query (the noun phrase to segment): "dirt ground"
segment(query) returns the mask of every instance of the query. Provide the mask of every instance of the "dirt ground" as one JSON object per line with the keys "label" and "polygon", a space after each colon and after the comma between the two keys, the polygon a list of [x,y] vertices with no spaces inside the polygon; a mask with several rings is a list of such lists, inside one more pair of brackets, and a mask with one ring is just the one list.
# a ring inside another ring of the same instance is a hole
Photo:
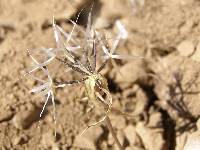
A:
{"label": "dirt ground", "polygon": [[[116,30],[114,25],[116,20],[120,20],[128,32],[128,38],[120,43],[117,52],[122,53],[135,54],[140,56],[144,56],[144,59],[136,59],[118,62],[119,66],[119,71],[109,65],[102,72],[108,80],[110,91],[113,97],[113,105],[117,107],[121,110],[136,116],[132,117],[111,114],[110,117],[115,130],[120,141],[126,150],[182,150],[189,136],[198,132],[197,123],[200,112],[200,79],[199,75],[200,71],[200,0],[166,0],[96,0],[94,7],[94,15],[93,25],[98,29],[116,36]],[[80,136],[80,134],[91,120],[95,120],[96,115],[95,111],[88,116],[86,113],[86,103],[79,100],[84,97],[84,88],[80,85],[69,86],[55,91],[56,100],[57,122],[56,127],[52,115],[53,108],[51,103],[48,103],[43,117],[40,119],[39,115],[42,109],[44,102],[42,98],[30,94],[29,90],[34,87],[37,83],[29,78],[22,75],[31,67],[31,60],[26,51],[28,49],[56,47],[52,27],[52,18],[54,14],[56,22],[67,31],[71,31],[72,25],[67,19],[73,19],[82,8],[88,9],[90,2],[82,0],[6,0],[0,0],[0,120],[0,149],[5,150],[19,150],[23,149],[32,150],[46,149],[59,150],[112,150],[118,149],[114,141],[105,124],[98,125],[89,129],[86,133]],[[76,75],[66,72],[56,64],[50,68],[50,71],[54,71],[57,76],[64,79],[75,79]],[[80,18],[79,25],[84,26],[84,17],[87,16],[87,11],[83,11]],[[55,126],[57,134],[56,139],[54,135]]]}

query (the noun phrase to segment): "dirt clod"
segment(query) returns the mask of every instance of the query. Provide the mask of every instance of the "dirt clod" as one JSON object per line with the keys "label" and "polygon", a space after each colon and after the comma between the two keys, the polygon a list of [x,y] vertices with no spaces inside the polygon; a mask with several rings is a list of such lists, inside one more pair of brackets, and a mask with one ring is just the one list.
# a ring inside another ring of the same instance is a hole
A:
{"label": "dirt clod", "polygon": [[1,110],[0,113],[0,122],[6,121],[12,118],[13,114],[13,112],[9,109],[7,110]]}
{"label": "dirt clod", "polygon": [[128,63],[121,67],[120,66],[119,72],[121,73],[117,73],[116,78],[116,82],[120,83],[123,82],[133,83],[139,79],[142,79],[143,75],[144,77],[145,72],[143,67],[142,66],[142,62],[140,61],[134,62],[136,61],[131,61],[133,62],[128,62]]}
{"label": "dirt clod", "polygon": [[147,127],[141,122],[139,123],[138,123],[136,127],[136,131],[139,136],[142,140],[143,144],[147,150],[147,147],[150,150],[166,150],[164,144],[165,146],[165,142],[163,138],[163,132],[161,128],[160,129],[158,128],[152,129]]}
{"label": "dirt clod", "polygon": [[32,125],[32,123],[38,119],[39,111],[34,105],[30,104],[29,104],[27,108],[28,109],[22,110],[21,110],[15,114],[15,115],[12,120],[14,126],[19,129],[25,129]]}
{"label": "dirt clod", "polygon": [[129,145],[133,145],[132,146],[138,143],[139,141],[136,131],[135,127],[133,125],[129,125],[125,128],[124,132],[125,132],[126,139],[127,138],[129,143],[131,144]]}
{"label": "dirt clod", "polygon": [[78,135],[75,137],[74,146],[78,148],[87,149],[92,149],[90,150],[96,149],[96,145],[95,144],[100,136],[103,132],[104,131],[100,128],[102,127],[97,127],[97,129],[96,129],[92,127],[93,128],[88,129],[87,132],[85,132],[82,136]]}

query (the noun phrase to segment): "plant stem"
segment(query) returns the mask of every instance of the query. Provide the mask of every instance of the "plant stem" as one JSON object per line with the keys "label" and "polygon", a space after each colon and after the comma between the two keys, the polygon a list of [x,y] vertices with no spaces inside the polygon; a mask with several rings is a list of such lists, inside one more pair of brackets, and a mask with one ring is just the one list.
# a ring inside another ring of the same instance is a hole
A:
{"label": "plant stem", "polygon": [[106,124],[114,139],[117,144],[117,145],[120,150],[124,150],[117,137],[112,125],[109,117],[107,115],[105,119]]}

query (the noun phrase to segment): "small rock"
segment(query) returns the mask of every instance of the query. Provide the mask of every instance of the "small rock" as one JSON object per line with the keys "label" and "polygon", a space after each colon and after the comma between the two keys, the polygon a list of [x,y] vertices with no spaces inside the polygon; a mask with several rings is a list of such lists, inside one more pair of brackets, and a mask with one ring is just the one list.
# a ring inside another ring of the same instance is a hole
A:
{"label": "small rock", "polygon": [[193,53],[195,48],[194,49],[194,44],[190,41],[188,40],[184,40],[186,41],[182,41],[178,46],[177,49],[182,56],[186,56],[186,57],[191,55]]}
{"label": "small rock", "polygon": [[13,119],[13,123],[16,128],[21,129],[25,129],[29,127],[36,119],[37,121],[38,115],[39,117],[39,112],[37,108],[33,105],[32,104],[28,105],[27,109],[23,110],[21,110],[15,114],[14,118]]}
{"label": "small rock", "polygon": [[92,127],[87,130],[82,136],[78,135],[75,137],[74,146],[78,148],[87,149],[93,150],[96,149],[96,145],[95,144],[98,139],[103,132],[102,128],[98,126],[94,126],[96,127]]}

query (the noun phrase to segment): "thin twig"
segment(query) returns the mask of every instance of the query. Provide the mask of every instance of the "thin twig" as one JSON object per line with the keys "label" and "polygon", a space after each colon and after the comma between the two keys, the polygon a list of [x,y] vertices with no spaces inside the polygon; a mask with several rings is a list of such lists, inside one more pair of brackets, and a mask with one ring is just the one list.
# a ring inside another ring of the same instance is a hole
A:
{"label": "thin twig", "polygon": [[113,128],[109,117],[107,115],[105,119],[106,124],[114,139],[117,144],[117,146],[118,146],[120,150],[124,150],[124,149],[120,143]]}

